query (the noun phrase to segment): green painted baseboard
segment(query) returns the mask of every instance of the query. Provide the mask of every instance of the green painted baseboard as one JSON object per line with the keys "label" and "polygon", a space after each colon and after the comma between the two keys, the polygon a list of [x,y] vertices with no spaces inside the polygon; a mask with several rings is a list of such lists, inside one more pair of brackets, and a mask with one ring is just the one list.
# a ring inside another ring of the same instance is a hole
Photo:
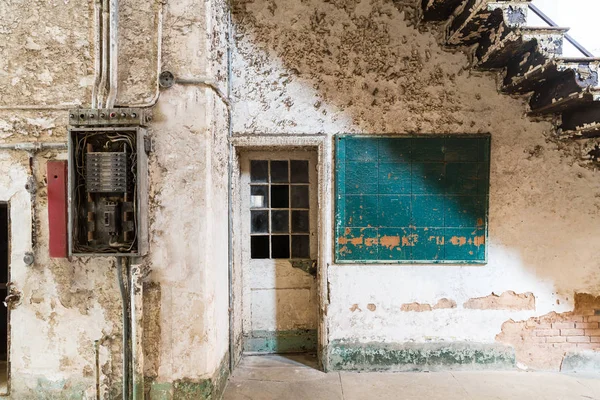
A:
{"label": "green painted baseboard", "polygon": [[516,364],[515,353],[513,348],[497,344],[488,344],[464,342],[402,343],[361,343],[350,341],[334,340],[329,344],[329,370],[380,371],[425,371],[460,370],[503,370],[515,368]]}
{"label": "green painted baseboard", "polygon": [[149,387],[149,400],[218,400],[221,398],[226,385],[229,374],[229,353],[226,353],[222,359],[219,367],[211,377],[206,379],[194,380],[183,379],[172,382],[150,382]]}
{"label": "green painted baseboard", "polygon": [[302,330],[268,331],[254,331],[248,336],[244,337],[244,352],[250,352],[277,353],[314,352],[317,348],[317,330],[308,329]]}

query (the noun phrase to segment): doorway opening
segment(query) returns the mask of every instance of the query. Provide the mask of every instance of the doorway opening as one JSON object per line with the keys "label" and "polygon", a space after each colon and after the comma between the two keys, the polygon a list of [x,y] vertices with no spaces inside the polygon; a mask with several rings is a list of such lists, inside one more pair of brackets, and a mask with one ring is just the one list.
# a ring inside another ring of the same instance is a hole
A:
{"label": "doorway opening", "polygon": [[318,345],[319,305],[317,278],[318,239],[317,231],[318,199],[317,155],[315,151],[303,150],[288,151],[256,151],[243,153],[240,157],[239,204],[242,286],[242,349],[244,354],[288,354],[307,353],[315,359]]}
{"label": "doorway opening", "polygon": [[[9,270],[10,238],[10,228],[9,207],[8,203],[2,202],[0,205],[0,296],[3,301],[8,295]],[[9,361],[9,313],[5,302],[0,307],[0,395],[8,395]]]}

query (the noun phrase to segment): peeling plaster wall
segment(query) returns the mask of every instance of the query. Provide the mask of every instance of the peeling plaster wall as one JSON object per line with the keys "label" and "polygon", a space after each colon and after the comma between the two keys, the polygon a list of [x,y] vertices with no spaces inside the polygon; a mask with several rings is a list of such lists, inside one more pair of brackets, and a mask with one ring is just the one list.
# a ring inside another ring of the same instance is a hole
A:
{"label": "peeling plaster wall", "polygon": [[[177,390],[202,390],[202,396],[211,397],[221,384],[228,358],[227,201],[228,114],[221,100],[207,87],[178,85],[162,92],[154,111],[154,122],[148,127],[156,149],[150,156],[150,255],[143,261],[152,271],[147,279],[144,301],[144,348],[148,362],[145,367],[151,398],[182,398]],[[46,183],[46,161],[67,158],[66,152],[44,151],[32,156],[20,151],[0,151],[0,200],[11,200],[11,279],[23,297],[11,313],[11,397],[16,399],[39,398],[96,398],[94,340],[99,340],[100,398],[109,400],[121,395],[121,303],[113,258],[50,259],[48,255],[48,233]],[[89,107],[94,76],[94,0],[71,0],[58,2],[9,0],[0,2],[0,138],[5,143],[28,142],[66,142],[67,109],[71,104]],[[227,24],[225,2],[196,0],[163,1],[120,0],[118,105],[125,106],[147,103],[155,99],[157,71],[170,69],[177,77],[211,77],[225,92],[227,87],[226,46]],[[162,66],[158,66],[159,12],[163,8]],[[26,179],[33,174],[38,190],[33,198],[25,189]],[[23,262],[24,252],[34,250],[36,262],[27,268]],[[157,383],[166,391],[152,391]],[[47,108],[24,110],[18,106]],[[214,392],[205,392],[207,381]]]}
{"label": "peeling plaster wall", "polygon": [[[328,136],[327,145],[332,147],[334,133],[492,133],[489,239],[489,264],[482,266],[436,265],[334,265],[330,250],[323,255],[328,270],[329,302],[325,309],[329,341],[394,343],[437,341],[494,343],[503,323],[511,318],[516,321],[553,311],[562,312],[573,309],[574,292],[598,293],[600,289],[600,248],[594,244],[600,234],[600,182],[597,172],[578,163],[578,145],[558,145],[549,138],[554,130],[549,122],[533,122],[525,116],[526,100],[498,94],[495,73],[470,73],[466,55],[448,53],[439,47],[433,32],[419,32],[405,20],[406,15],[390,0],[329,1],[235,0],[234,9],[235,46],[233,72],[234,134],[256,135],[265,134],[298,135],[322,133]],[[463,305],[468,300],[510,291],[535,295],[535,309],[466,309]],[[326,239],[333,234],[333,195],[327,192],[319,219]],[[402,304],[419,303],[435,305],[442,297],[453,301],[459,306],[425,312],[402,312]],[[333,176],[325,175],[325,184],[332,188]]]}

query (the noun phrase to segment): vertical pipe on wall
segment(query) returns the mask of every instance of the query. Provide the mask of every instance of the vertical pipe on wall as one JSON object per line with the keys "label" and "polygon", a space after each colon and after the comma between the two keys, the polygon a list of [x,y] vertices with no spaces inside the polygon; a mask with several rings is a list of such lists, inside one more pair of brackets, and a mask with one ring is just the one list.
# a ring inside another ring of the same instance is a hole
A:
{"label": "vertical pipe on wall", "polygon": [[[233,195],[232,191],[233,183],[232,179],[233,171],[233,159],[234,149],[231,140],[233,133],[232,120],[233,122],[231,103],[229,101],[228,111],[228,275],[229,297],[229,369],[231,374],[235,366],[235,353],[236,349],[235,344],[234,319],[233,276]],[[227,1],[227,6],[227,96],[228,102],[231,98],[232,58],[232,28],[231,1]]]}
{"label": "vertical pipe on wall", "polygon": [[100,400],[101,399],[100,390],[100,372],[99,351],[99,340],[95,340],[94,342],[95,358],[95,376],[96,396],[96,400]]}
{"label": "vertical pipe on wall", "polygon": [[122,400],[129,400],[129,347],[128,343],[129,333],[128,293],[123,276],[123,257],[116,257],[117,275],[122,302],[122,324],[123,330],[122,335],[123,357],[122,356],[123,365]]}
{"label": "vertical pipe on wall", "polygon": [[110,108],[114,107],[117,95],[118,85],[118,42],[119,6],[119,0],[110,0],[110,8],[109,47],[109,89],[106,104],[106,108]]}
{"label": "vertical pipe on wall", "polygon": [[94,50],[95,48],[94,83],[92,90],[91,108],[98,108],[98,93],[100,84],[102,68],[102,0],[96,0],[94,6],[94,18],[96,26],[95,33]]}
{"label": "vertical pipe on wall", "polygon": [[109,13],[108,4],[109,0],[102,0],[102,39],[101,52],[102,56],[101,67],[101,75],[97,92],[97,102],[98,108],[102,108],[106,105],[104,99],[106,94],[106,90],[108,69],[108,37],[109,33],[108,31]]}
{"label": "vertical pipe on wall", "polygon": [[131,267],[130,293],[131,305],[130,303],[131,323],[131,340],[132,362],[132,400],[144,400],[144,370],[143,341],[142,337],[143,331],[143,279],[142,266],[138,264]]}

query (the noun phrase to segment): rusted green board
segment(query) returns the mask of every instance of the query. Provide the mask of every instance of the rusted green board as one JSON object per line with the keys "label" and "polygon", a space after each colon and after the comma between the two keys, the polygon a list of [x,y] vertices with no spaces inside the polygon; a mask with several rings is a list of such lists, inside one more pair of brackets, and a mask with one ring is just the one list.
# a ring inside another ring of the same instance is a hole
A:
{"label": "rusted green board", "polygon": [[336,140],[336,231],[335,257],[337,263],[486,263],[486,252],[489,190],[490,135],[416,136],[375,136],[337,135]]}

